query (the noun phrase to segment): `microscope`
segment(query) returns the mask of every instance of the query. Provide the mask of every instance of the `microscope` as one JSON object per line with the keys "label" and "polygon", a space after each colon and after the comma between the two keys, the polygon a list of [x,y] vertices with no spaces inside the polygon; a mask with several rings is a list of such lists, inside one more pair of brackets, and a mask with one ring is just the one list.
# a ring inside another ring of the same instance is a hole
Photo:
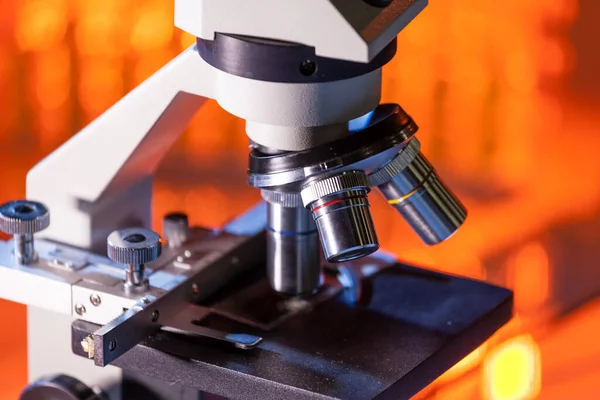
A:
{"label": "microscope", "polygon": [[[482,343],[512,317],[512,292],[485,283],[404,265],[380,249],[367,198],[378,191],[429,246],[450,238],[464,222],[468,213],[421,152],[416,123],[398,104],[380,104],[383,66],[397,54],[396,37],[425,7],[428,0],[175,0],[175,25],[198,38],[196,42],[33,168],[27,176],[27,200],[16,200],[0,206],[0,229],[14,238],[0,244],[0,297],[28,305],[29,383],[20,399],[157,399],[182,400],[208,398],[255,399],[399,399],[415,395]],[[264,201],[218,229],[190,226],[187,215],[177,210],[164,216],[161,235],[151,230],[152,177],[165,154],[206,99],[215,99],[224,110],[245,120],[249,139],[248,184],[261,192]]]}

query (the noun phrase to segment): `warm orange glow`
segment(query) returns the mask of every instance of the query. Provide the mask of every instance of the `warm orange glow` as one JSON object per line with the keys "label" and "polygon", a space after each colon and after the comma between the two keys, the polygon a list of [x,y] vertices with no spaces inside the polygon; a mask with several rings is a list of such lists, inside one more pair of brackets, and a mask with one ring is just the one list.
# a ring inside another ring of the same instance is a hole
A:
{"label": "warm orange glow", "polygon": [[172,19],[172,8],[170,4],[159,2],[153,2],[153,7],[152,5],[146,10],[139,15],[133,26],[131,37],[131,44],[135,51],[148,51],[162,48],[168,45],[171,40],[174,30]]}
{"label": "warm orange glow", "polygon": [[124,54],[128,50],[129,44],[127,38],[127,33],[131,27],[131,20],[128,18],[130,13],[125,13],[124,10],[127,2],[123,2],[119,0],[86,0],[77,2],[77,6],[78,16],[75,21],[75,41],[78,51],[83,55],[111,55],[115,56]]}
{"label": "warm orange glow", "polygon": [[79,96],[81,103],[83,109],[91,115],[97,115],[108,108],[124,94],[123,87],[123,80],[119,66],[116,60],[106,59],[92,59],[83,61],[84,67],[81,72],[79,91]]}
{"label": "warm orange glow", "polygon": [[17,43],[22,50],[27,51],[37,51],[45,49],[60,42],[63,38],[66,32],[68,24],[68,0],[23,0],[18,3],[20,3],[20,8],[17,15],[16,34]]}
{"label": "warm orange glow", "polygon": [[470,371],[479,365],[483,359],[486,353],[488,345],[485,343],[477,348],[451,368],[438,378],[438,383],[447,383],[454,380],[458,378],[462,375]]}
{"label": "warm orange glow", "polygon": [[216,160],[222,153],[231,146],[232,133],[237,123],[237,119],[220,108],[216,102],[211,101],[204,105],[193,119],[191,126],[191,134],[185,138],[187,145],[193,149],[198,158],[193,162],[208,163]]}
{"label": "warm orange glow", "polygon": [[508,269],[512,272],[514,281],[513,287],[515,291],[515,304],[518,310],[525,311],[532,311],[544,304],[549,295],[550,285],[550,264],[547,252],[542,243],[537,242],[533,242],[521,248],[509,261],[510,265]]}
{"label": "warm orange glow", "polygon": [[181,32],[180,40],[181,50],[186,49],[190,46],[196,42],[196,37],[186,32]]}
{"label": "warm orange glow", "polygon": [[139,60],[135,67],[133,75],[133,79],[136,85],[141,83],[148,78],[172,59],[175,54],[169,48],[161,48],[152,52],[152,57],[144,58]]}
{"label": "warm orange glow", "polygon": [[36,97],[41,108],[51,110],[58,108],[66,102],[70,93],[70,81],[71,71],[68,47],[64,46],[57,46],[39,55],[36,59],[34,81]]}
{"label": "warm orange glow", "polygon": [[520,400],[533,399],[539,393],[541,386],[541,358],[538,346],[531,336],[525,335],[508,340],[489,352],[484,363],[483,371],[484,375],[483,386],[483,394],[486,399],[493,400]]}
{"label": "warm orange glow", "polygon": [[446,385],[435,391],[432,396],[424,398],[431,400],[480,400],[478,393],[478,383],[477,379],[470,379],[462,379],[450,385]]}

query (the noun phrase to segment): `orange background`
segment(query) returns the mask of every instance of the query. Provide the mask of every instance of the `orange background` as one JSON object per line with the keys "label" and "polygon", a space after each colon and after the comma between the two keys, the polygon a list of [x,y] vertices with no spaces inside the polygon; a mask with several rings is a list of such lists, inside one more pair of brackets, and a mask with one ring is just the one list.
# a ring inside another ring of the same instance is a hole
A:
{"label": "orange background", "polygon": [[[374,218],[383,247],[405,260],[449,272],[480,278],[515,289],[516,317],[493,338],[419,395],[423,399],[596,399],[600,367],[600,302],[595,298],[600,291],[599,243],[600,235],[600,3],[594,0],[432,0],[424,13],[399,36],[399,53],[384,70],[384,101],[399,102],[418,122],[424,151],[470,210],[468,222],[451,240],[431,249],[421,244],[397,214],[376,196],[372,196]],[[0,201],[23,197],[26,171],[131,89],[194,41],[173,27],[173,1],[165,0],[0,0]],[[260,199],[258,192],[245,185],[247,145],[243,121],[227,114],[212,102],[203,108],[161,166],[155,186],[154,223],[168,210],[186,210],[195,224],[216,226]],[[26,382],[25,307],[0,300],[0,399],[14,400]]]}

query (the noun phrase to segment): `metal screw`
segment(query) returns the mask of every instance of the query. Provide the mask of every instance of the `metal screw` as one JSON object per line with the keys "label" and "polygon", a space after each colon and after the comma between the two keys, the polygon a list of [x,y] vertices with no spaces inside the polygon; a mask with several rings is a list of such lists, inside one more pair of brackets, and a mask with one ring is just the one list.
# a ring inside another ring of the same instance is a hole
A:
{"label": "metal screw", "polygon": [[99,306],[101,302],[101,299],[99,295],[95,293],[93,293],[90,297],[90,302],[95,306]]}
{"label": "metal screw", "polygon": [[17,262],[21,264],[29,264],[37,259],[34,249],[34,234],[47,228],[50,223],[50,218],[48,208],[41,203],[25,200],[18,200],[3,204],[0,208],[0,230],[6,233],[13,235],[14,249],[14,255]]}
{"label": "metal screw", "polygon": [[86,309],[84,305],[79,303],[75,305],[75,311],[78,315],[82,315],[86,313]]}
{"label": "metal screw", "polygon": [[157,321],[159,317],[159,313],[158,310],[154,310],[152,314],[151,315],[151,320],[152,322],[156,322]]}
{"label": "metal screw", "polygon": [[126,273],[125,280],[125,290],[136,289],[140,289],[147,290],[149,286],[148,281],[144,279],[144,264],[154,261],[160,256],[162,249],[159,235],[150,230],[142,228],[130,228],[112,232],[107,239],[107,249],[108,257],[113,261],[119,263],[124,264]]}
{"label": "metal screw", "polygon": [[193,283],[192,286],[193,294],[196,295],[199,293],[199,288],[197,284],[195,283]]}
{"label": "metal screw", "polygon": [[109,351],[114,351],[116,349],[117,345],[117,343],[115,339],[111,339],[113,340],[110,340],[109,345],[108,344]]}

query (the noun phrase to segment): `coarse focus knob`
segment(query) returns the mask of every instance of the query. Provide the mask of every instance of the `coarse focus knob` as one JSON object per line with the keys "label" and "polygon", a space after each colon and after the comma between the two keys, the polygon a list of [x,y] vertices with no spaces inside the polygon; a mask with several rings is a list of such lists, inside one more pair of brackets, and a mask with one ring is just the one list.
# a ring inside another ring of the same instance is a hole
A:
{"label": "coarse focus knob", "polygon": [[42,203],[25,200],[17,200],[3,204],[0,208],[0,230],[6,233],[14,235],[31,234],[41,231],[49,226],[50,222],[50,216],[47,208]]}
{"label": "coarse focus knob", "polygon": [[93,390],[77,379],[67,375],[56,375],[48,377],[42,378],[28,385],[20,395],[19,400],[101,400],[105,398]]}
{"label": "coarse focus knob", "polygon": [[107,241],[107,250],[108,256],[112,261],[123,264],[129,264],[133,265],[144,264],[154,261],[160,256],[162,248],[159,235],[150,230],[142,228],[128,228],[121,230],[116,230],[109,235]]}

